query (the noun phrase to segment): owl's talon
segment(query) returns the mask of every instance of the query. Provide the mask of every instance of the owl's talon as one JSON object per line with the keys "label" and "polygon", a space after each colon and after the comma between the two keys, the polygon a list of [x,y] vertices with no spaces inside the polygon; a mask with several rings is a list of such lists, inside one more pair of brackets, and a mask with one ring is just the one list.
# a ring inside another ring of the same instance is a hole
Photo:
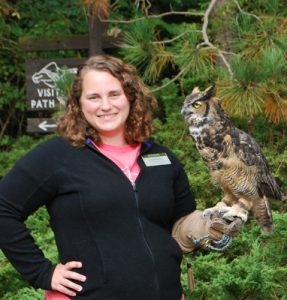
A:
{"label": "owl's talon", "polygon": [[206,209],[203,212],[203,217],[212,217],[213,215],[217,215],[217,216],[226,220],[227,221],[231,222],[235,220],[235,218],[240,218],[244,224],[247,221],[248,217],[248,211],[246,210],[239,210],[232,207],[225,206],[227,207],[214,207]]}
{"label": "owl's talon", "polygon": [[243,223],[247,223],[246,222],[248,218],[248,212],[245,210],[239,211],[232,208],[230,208],[230,210],[225,212],[222,216],[222,218],[231,221],[233,221],[236,217],[241,219]]}
{"label": "owl's talon", "polygon": [[202,214],[204,216],[202,217],[207,217],[212,216],[214,212],[214,208],[207,208],[209,209],[205,209]]}
{"label": "owl's talon", "polygon": [[205,209],[203,212],[203,217],[211,217],[215,215],[219,216],[217,217],[222,217],[224,214],[225,213],[229,211],[224,208],[214,207],[210,207],[212,208]]}

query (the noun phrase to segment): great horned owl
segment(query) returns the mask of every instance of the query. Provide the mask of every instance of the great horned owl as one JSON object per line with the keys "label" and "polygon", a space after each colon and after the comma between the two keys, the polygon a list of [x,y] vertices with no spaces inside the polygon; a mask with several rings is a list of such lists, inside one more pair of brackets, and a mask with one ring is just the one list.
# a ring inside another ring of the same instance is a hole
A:
{"label": "great horned owl", "polygon": [[257,143],[251,136],[234,126],[222,108],[215,95],[215,88],[212,87],[202,92],[196,87],[186,98],[181,112],[185,120],[189,127],[189,131],[195,142],[198,150],[201,156],[208,167],[213,179],[224,191],[224,198],[213,208],[206,210],[205,213],[211,213],[219,207],[223,209],[232,206],[231,210],[227,210],[226,217],[239,216],[243,221],[247,221],[247,217],[249,210],[253,212],[258,223],[263,231],[271,233],[273,229],[272,222],[272,216],[268,198],[282,199],[282,194],[275,180],[269,170],[268,164]]}

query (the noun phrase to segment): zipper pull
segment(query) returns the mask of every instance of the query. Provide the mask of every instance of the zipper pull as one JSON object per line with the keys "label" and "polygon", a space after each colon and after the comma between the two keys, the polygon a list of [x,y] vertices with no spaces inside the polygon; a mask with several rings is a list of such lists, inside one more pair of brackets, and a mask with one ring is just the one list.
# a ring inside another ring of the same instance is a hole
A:
{"label": "zipper pull", "polygon": [[187,259],[187,266],[188,282],[188,288],[191,292],[195,287],[194,277],[192,269],[192,264],[190,259]]}
{"label": "zipper pull", "polygon": [[136,186],[135,182],[131,182],[133,189],[134,192],[138,191],[136,190]]}

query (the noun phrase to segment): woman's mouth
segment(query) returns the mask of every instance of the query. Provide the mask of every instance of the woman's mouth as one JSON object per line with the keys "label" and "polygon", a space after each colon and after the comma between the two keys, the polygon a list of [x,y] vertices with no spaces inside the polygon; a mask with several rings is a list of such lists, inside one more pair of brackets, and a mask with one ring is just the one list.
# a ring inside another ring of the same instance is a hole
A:
{"label": "woman's mouth", "polygon": [[100,118],[104,120],[109,120],[116,116],[116,113],[111,113],[107,114],[103,114],[98,116]]}

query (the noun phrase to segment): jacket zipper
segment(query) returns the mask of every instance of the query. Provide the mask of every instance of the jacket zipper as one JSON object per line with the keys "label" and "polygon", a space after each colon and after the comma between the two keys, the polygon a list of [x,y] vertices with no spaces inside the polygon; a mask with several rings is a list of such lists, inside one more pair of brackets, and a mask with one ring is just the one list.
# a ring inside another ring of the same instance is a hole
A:
{"label": "jacket zipper", "polygon": [[143,238],[146,246],[149,252],[152,259],[154,270],[154,278],[156,289],[156,299],[159,299],[159,282],[157,273],[155,267],[155,260],[154,255],[151,248],[150,247],[145,236],[142,221],[139,214],[139,201],[138,194],[135,182],[132,182],[133,191],[135,196],[137,211],[138,209],[138,220],[140,228],[142,232]]}
{"label": "jacket zipper", "polygon": [[[156,290],[156,299],[159,299],[159,282],[157,273],[155,267],[155,260],[154,255],[151,248],[150,247],[145,236],[144,231],[143,225],[139,214],[139,201],[138,194],[135,182],[131,182],[123,173],[121,170],[122,175],[131,183],[133,190],[136,202],[136,205],[138,213],[138,220],[139,224],[143,237],[143,239],[148,250],[150,254],[152,261],[154,269],[154,278]],[[103,157],[109,161],[115,166],[116,166],[118,170],[120,170],[113,161],[109,159],[104,155],[96,148],[92,145],[89,143],[87,143],[87,147],[88,146],[93,150],[100,154]],[[146,150],[141,151],[140,155],[141,155],[149,150],[148,149],[144,149]]]}

